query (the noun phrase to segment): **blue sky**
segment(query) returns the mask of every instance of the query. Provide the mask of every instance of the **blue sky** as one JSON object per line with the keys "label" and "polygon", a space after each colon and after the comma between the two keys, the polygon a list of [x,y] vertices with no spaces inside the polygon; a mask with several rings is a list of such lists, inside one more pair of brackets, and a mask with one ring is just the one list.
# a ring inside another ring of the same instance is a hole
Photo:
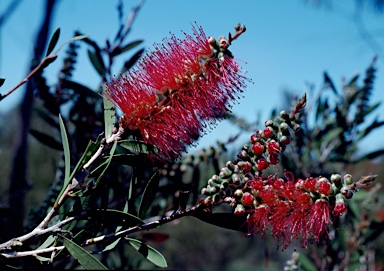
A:
{"label": "blue sky", "polygon": [[[336,1],[330,6],[315,7],[303,0],[279,1],[244,0],[240,1],[197,0],[191,1],[169,0],[146,0],[138,15],[127,42],[143,38],[145,48],[150,48],[154,42],[159,42],[171,32],[182,38],[181,30],[191,33],[191,22],[195,21],[204,28],[207,35],[217,37],[228,34],[239,21],[247,26],[247,32],[231,45],[231,50],[243,65],[252,81],[239,104],[233,107],[234,113],[253,122],[259,112],[266,121],[272,108],[284,104],[281,95],[283,89],[288,88],[300,95],[307,91],[310,102],[314,95],[308,92],[307,83],[314,84],[316,91],[322,86],[322,73],[326,70],[339,88],[343,77],[350,78],[358,72],[363,76],[374,55],[379,54],[377,79],[375,85],[373,101],[384,100],[384,14],[376,14],[367,7],[361,8],[359,14],[370,33],[381,47],[373,48],[360,35],[353,18],[356,8],[355,1],[345,0]],[[24,0],[0,31],[0,77],[7,79],[0,91],[4,93],[21,80],[26,74],[33,47],[33,42],[38,28],[41,23],[41,11],[45,1],[41,0]],[[89,35],[101,45],[105,44],[105,40],[114,38],[118,25],[116,7],[117,1],[89,0],[61,0],[57,5],[51,33],[60,26],[61,33],[59,44],[72,37],[75,29]],[[91,66],[86,51],[87,47],[83,44],[79,53],[79,59],[74,76],[74,80],[96,89],[100,82],[96,73]],[[227,122],[221,122],[216,129],[200,140],[200,147],[210,145],[217,139],[225,140],[238,132]],[[0,103],[0,112],[4,112],[19,102],[24,89],[20,89]],[[62,63],[62,58],[65,54],[65,47],[59,54],[59,59],[45,70],[49,82],[53,83]],[[132,8],[139,1],[125,1],[126,17]],[[1,0],[0,9],[1,14],[12,0]],[[375,139],[377,145],[384,146],[384,141]],[[380,134],[376,133],[372,136],[380,139]],[[130,57],[128,53],[124,60]]]}

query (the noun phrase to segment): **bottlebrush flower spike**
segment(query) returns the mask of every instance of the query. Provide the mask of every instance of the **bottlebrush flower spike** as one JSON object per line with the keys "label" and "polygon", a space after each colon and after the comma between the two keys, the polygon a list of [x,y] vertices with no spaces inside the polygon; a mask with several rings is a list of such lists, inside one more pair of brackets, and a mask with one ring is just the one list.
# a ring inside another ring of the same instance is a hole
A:
{"label": "bottlebrush flower spike", "polygon": [[[265,122],[266,129],[256,131],[250,138],[252,146],[244,145],[241,151],[237,156],[239,160],[226,162],[226,167],[222,169],[219,175],[214,175],[208,182],[208,186],[202,189],[202,194],[207,196],[203,202],[207,206],[223,203],[229,203],[234,209],[234,215],[243,216],[245,222],[248,226],[248,235],[259,234],[264,235],[266,231],[270,231],[272,236],[285,248],[293,241],[301,238],[301,246],[306,248],[311,238],[318,242],[323,239],[330,238],[330,232],[333,221],[347,212],[346,200],[351,199],[358,189],[369,185],[376,179],[377,175],[364,176],[354,183],[351,174],[346,174],[343,178],[338,174],[332,174],[329,179],[323,176],[303,178],[297,178],[290,172],[284,172],[284,178],[278,177],[276,173],[267,176],[263,174],[263,170],[275,168],[279,157],[290,143],[290,130],[297,131],[299,127],[298,122],[298,115],[307,102],[304,94],[290,115],[283,110],[275,121],[269,120]],[[223,182],[229,185],[222,186]]]}
{"label": "bottlebrush flower spike", "polygon": [[186,145],[191,145],[207,129],[212,128],[218,119],[223,118],[230,108],[230,102],[239,98],[239,94],[245,90],[247,78],[244,76],[245,72],[234,60],[232,54],[228,49],[231,42],[245,31],[245,27],[236,26],[236,34],[228,41],[224,37],[220,37],[219,43],[212,37],[207,38],[201,27],[193,26],[193,36],[185,33],[185,39],[179,39],[173,35],[168,39],[164,39],[162,44],[155,44],[155,50],[146,54],[138,63],[136,68],[129,71],[121,79],[112,79],[106,86],[104,96],[121,109],[124,114],[119,121],[120,126],[125,129],[140,131],[141,139],[150,144],[157,146],[160,150],[158,157],[162,160],[178,158],[181,152],[185,151]]}

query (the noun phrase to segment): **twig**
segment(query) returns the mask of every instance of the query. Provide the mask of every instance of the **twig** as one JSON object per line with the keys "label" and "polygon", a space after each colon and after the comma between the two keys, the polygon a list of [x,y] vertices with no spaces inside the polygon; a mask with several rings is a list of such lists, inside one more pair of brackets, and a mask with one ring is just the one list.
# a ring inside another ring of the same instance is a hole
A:
{"label": "twig", "polygon": [[[180,211],[175,211],[172,215],[158,219],[160,220],[151,221],[139,226],[135,226],[115,233],[109,234],[94,238],[86,240],[81,246],[88,246],[96,243],[109,241],[117,239],[139,231],[147,231],[158,227],[165,224],[173,221],[180,218],[188,215],[192,215],[198,211],[209,206],[205,203],[201,203],[186,210]],[[56,247],[51,247],[43,249],[38,249],[29,251],[17,252],[0,253],[0,256],[7,258],[18,258],[28,256],[37,256],[35,255],[51,252],[56,252],[61,250],[65,248],[65,246],[60,246]],[[44,230],[40,230],[39,235],[44,233],[61,231],[60,227],[78,218],[79,217],[71,217],[51,227]],[[8,249],[11,249],[16,246],[14,245],[24,237],[28,237],[27,239],[33,236],[27,236],[35,232],[34,236],[38,235],[37,232],[37,228],[32,232],[24,236],[20,237],[16,240],[12,240],[8,241]],[[86,211],[79,216],[86,215]],[[2,244],[5,245],[6,243]]]}
{"label": "twig", "polygon": [[86,240],[81,246],[86,246],[100,242],[111,241],[128,235],[136,232],[143,231],[147,231],[153,229],[182,217],[193,214],[199,210],[207,207],[207,205],[200,203],[195,206],[185,210],[181,211],[177,211],[173,214],[169,216],[161,218],[160,220],[152,221],[145,224],[139,226],[135,226],[118,232],[101,236],[94,238]]}
{"label": "twig", "polygon": [[[52,232],[60,232],[64,231],[60,228],[67,224],[76,219],[75,217],[70,217],[60,222],[53,226],[49,227],[45,229],[41,228],[41,224],[32,231],[29,233],[19,237],[8,241],[0,245],[0,251],[13,250],[14,250],[15,247],[22,246],[25,241],[38,236],[41,235]],[[6,257],[10,255],[16,253],[14,252],[12,253],[1,253],[0,255]],[[31,255],[33,254],[28,254]]]}
{"label": "twig", "polygon": [[0,101],[1,101],[8,96],[14,91],[27,82],[28,82],[29,79],[37,73],[45,68],[50,64],[56,60],[57,56],[56,54],[52,54],[54,55],[50,55],[44,58],[39,65],[35,68],[22,80],[15,86],[5,94],[3,95],[0,94]]}
{"label": "twig", "polygon": [[233,41],[239,37],[240,35],[246,31],[246,29],[245,25],[241,25],[239,24],[241,23],[237,24],[234,28],[236,31],[234,35],[232,36],[230,32],[228,35],[228,41],[230,45],[232,42]]}
{"label": "twig", "polygon": [[19,258],[27,256],[36,256],[39,254],[41,254],[51,252],[56,252],[64,249],[66,247],[64,246],[60,246],[56,247],[51,247],[43,249],[39,249],[30,251],[18,252],[5,253],[1,253],[0,255],[6,258]]}
{"label": "twig", "polygon": [[144,0],[141,0],[138,5],[133,8],[129,17],[127,20],[125,25],[123,34],[121,35],[119,40],[119,44],[121,44],[130,31],[132,27],[135,17],[136,19],[137,14],[144,3]]}

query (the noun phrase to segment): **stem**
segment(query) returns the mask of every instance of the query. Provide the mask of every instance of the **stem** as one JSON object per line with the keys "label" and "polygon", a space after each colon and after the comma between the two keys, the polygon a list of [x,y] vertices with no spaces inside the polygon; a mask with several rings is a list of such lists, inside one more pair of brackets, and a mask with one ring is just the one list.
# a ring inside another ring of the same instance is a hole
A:
{"label": "stem", "polygon": [[17,89],[24,84],[33,76],[37,73],[45,68],[50,64],[56,60],[57,56],[56,54],[52,54],[54,55],[50,55],[44,58],[39,65],[35,68],[22,80],[15,86],[5,94],[4,95],[0,95],[0,101],[1,101],[8,96]]}
{"label": "stem", "polygon": [[[173,221],[180,218],[188,215],[192,215],[198,211],[209,206],[205,203],[201,203],[186,210],[179,210],[175,212],[171,215],[160,219],[159,220],[151,221],[139,226],[135,226],[115,233],[109,234],[94,238],[86,240],[81,246],[88,246],[96,243],[109,241],[117,239],[139,231],[147,231],[158,227],[165,224]],[[65,246],[59,246],[57,247],[53,247],[42,249],[38,249],[29,251],[19,252],[4,253],[0,253],[0,256],[7,258],[18,258],[28,256],[35,256],[39,254],[51,252],[56,252],[61,250],[65,248]],[[11,240],[5,243],[0,246],[0,251],[3,245],[5,249],[10,249],[16,245],[17,245],[17,241],[21,242],[22,240],[32,238],[32,233],[36,233],[33,236],[37,236],[38,228],[30,233],[15,240]],[[43,234],[49,232],[55,232],[62,231],[60,227],[78,218],[79,217],[71,217],[51,227],[44,230],[39,230],[39,234]],[[85,212],[79,216],[87,215]],[[9,245],[6,247],[5,245]]]}
{"label": "stem", "polygon": [[[0,251],[13,250],[14,250],[14,248],[18,246],[22,246],[24,242],[30,239],[38,236],[41,235],[52,232],[62,232],[64,231],[60,228],[63,226],[67,224],[76,219],[75,217],[70,217],[60,222],[55,225],[45,229],[41,228],[42,223],[32,231],[29,233],[24,235],[17,238],[12,239],[0,245]],[[0,255],[9,258],[11,258],[8,256],[13,255],[18,253],[13,251],[12,251],[12,253],[1,253]],[[28,254],[28,255],[32,255],[33,254]]]}

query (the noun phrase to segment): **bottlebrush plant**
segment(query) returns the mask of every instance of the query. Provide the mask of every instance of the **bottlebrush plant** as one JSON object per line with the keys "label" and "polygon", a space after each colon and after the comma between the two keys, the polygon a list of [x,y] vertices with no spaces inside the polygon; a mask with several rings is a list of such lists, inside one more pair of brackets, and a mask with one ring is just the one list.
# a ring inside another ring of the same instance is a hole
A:
{"label": "bottlebrush plant", "polygon": [[[167,267],[167,262],[160,252],[146,244],[146,240],[165,241],[169,236],[146,232],[186,216],[194,216],[208,223],[244,232],[246,236],[271,234],[285,248],[300,237],[302,247],[309,248],[311,241],[322,242],[329,239],[332,222],[347,213],[348,202],[359,189],[370,185],[378,177],[372,174],[355,179],[350,175],[336,173],[330,176],[303,177],[286,170],[280,170],[277,166],[300,129],[300,115],[306,106],[307,98],[304,94],[291,112],[282,111],[276,119],[266,121],[263,129],[256,130],[250,137],[251,145],[244,145],[235,160],[229,161],[221,168],[217,162],[214,167],[217,172],[206,181],[200,195],[195,197],[192,205],[188,205],[189,185],[177,186],[178,167],[176,159],[208,129],[230,112],[231,103],[245,90],[248,79],[228,48],[247,29],[240,24],[235,27],[235,34],[216,39],[206,36],[201,27],[193,26],[191,35],[187,34],[181,39],[171,36],[142,57],[135,68],[131,68],[143,51],[136,53],[124,68],[128,72],[113,79],[110,68],[104,63],[102,51],[112,64],[113,57],[141,43],[137,41],[123,46],[120,31],[115,45],[107,41],[107,47],[102,50],[89,37],[82,37],[84,42],[93,48],[89,53],[90,59],[106,83],[100,95],[71,80],[71,69],[64,65],[57,89],[51,93],[41,73],[36,80],[41,84],[38,93],[43,105],[39,112],[42,118],[60,132],[64,162],[61,177],[54,184],[50,194],[29,221],[29,230],[0,244],[0,261],[3,266],[61,268],[103,269],[116,267],[116,263],[107,255],[115,249],[120,253],[121,268],[136,267],[133,259],[125,257],[126,246],[131,246],[158,267]],[[62,116],[54,117],[56,110],[49,101],[55,100],[60,105],[71,101],[72,106],[67,122]],[[32,129],[34,137],[52,147],[60,149],[54,137]],[[215,213],[211,211],[223,204],[228,204],[233,210],[229,213]],[[74,62],[76,46],[71,45],[66,64]],[[91,103],[103,103],[103,111],[99,112]],[[117,118],[115,105],[124,113]],[[93,141],[85,142],[84,135],[90,136]],[[104,122],[104,132],[100,131],[102,118]],[[54,47],[56,36],[49,47]],[[79,160],[76,164],[72,162],[74,157]],[[88,125],[86,130],[81,124]],[[72,124],[75,128],[67,129]]]}

